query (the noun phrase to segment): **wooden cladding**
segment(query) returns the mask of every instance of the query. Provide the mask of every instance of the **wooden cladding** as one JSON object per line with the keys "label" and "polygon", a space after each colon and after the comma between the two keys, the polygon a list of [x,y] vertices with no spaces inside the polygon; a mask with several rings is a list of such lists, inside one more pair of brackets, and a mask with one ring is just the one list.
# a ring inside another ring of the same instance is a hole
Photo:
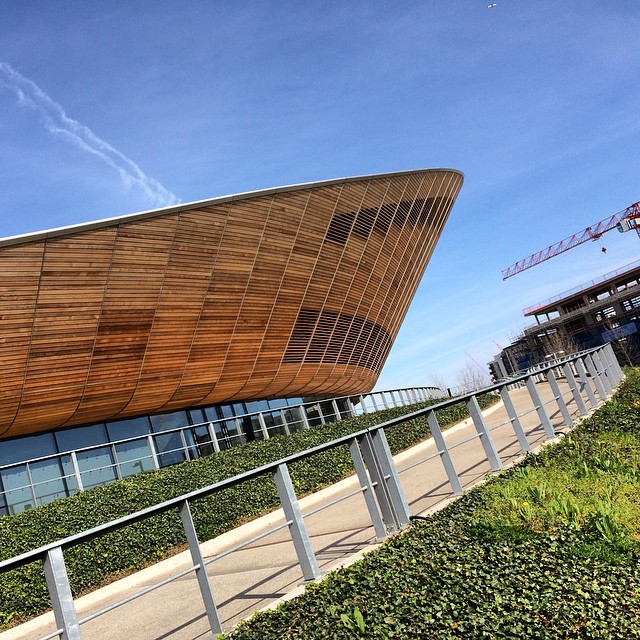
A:
{"label": "wooden cladding", "polygon": [[0,362],[3,374],[0,390],[0,438],[52,429],[227,401],[284,396],[363,393],[375,383],[460,188],[463,176],[452,170],[425,170],[320,183],[219,199],[0,242]]}

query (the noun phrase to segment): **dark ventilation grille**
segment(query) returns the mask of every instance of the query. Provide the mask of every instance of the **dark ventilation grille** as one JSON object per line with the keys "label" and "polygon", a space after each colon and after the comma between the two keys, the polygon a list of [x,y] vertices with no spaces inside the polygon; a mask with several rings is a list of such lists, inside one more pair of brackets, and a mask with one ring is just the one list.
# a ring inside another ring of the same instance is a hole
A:
{"label": "dark ventilation grille", "polygon": [[351,230],[356,214],[352,212],[350,213],[343,213],[335,214],[332,219],[327,234],[326,239],[341,244],[345,244],[350,234]]}
{"label": "dark ventilation grille", "polygon": [[360,366],[369,368],[378,367],[385,358],[391,346],[391,339],[382,327],[368,320],[330,311],[321,311],[310,309],[302,309],[299,314],[284,357],[284,363],[318,363]]}
{"label": "dark ventilation grille", "polygon": [[407,221],[413,226],[426,224],[432,211],[444,212],[450,208],[453,199],[446,197],[431,198],[401,201],[397,203],[386,203],[378,207],[364,208],[357,212],[337,213],[333,216],[325,239],[340,244],[345,244],[351,233],[367,239],[373,228],[386,234],[392,224],[402,228]]}

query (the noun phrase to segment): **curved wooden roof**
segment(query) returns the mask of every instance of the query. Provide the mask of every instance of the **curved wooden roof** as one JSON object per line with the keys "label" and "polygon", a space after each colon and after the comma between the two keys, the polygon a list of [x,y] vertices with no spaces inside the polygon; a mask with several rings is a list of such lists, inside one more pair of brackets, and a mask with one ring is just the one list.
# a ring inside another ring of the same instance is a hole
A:
{"label": "curved wooden roof", "polygon": [[0,369],[0,438],[113,419],[235,400],[287,396],[355,394],[372,389],[462,184],[462,175],[455,170],[434,169],[337,180],[238,195],[0,240]]}

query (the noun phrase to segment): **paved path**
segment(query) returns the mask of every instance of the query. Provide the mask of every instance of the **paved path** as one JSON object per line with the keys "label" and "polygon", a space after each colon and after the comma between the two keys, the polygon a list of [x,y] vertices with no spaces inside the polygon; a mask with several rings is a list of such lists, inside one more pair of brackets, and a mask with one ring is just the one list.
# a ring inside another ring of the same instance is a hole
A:
{"label": "paved path", "polygon": [[[302,591],[302,576],[289,534],[285,528],[216,561],[207,567],[224,628],[228,629],[254,612]],[[193,572],[81,626],[84,640],[111,640],[115,638],[131,640],[192,640],[211,636],[195,577]],[[364,551],[374,548],[377,543],[362,496],[358,494],[305,519],[322,572],[353,561]],[[412,515],[422,515],[443,506],[453,498],[443,467],[438,457],[402,472],[406,468],[436,452],[433,440],[429,439],[395,457]],[[182,553],[76,600],[80,618],[122,599],[190,566],[188,553]],[[463,486],[467,488],[479,482],[491,471],[478,438],[474,438],[452,450],[451,454]],[[512,464],[523,455],[502,403],[483,412],[504,465]],[[202,545],[204,557],[211,557],[284,521],[281,511],[276,511]],[[546,439],[526,388],[512,391],[511,396],[532,448],[537,449]],[[52,614],[47,614],[0,635],[0,640],[33,640],[41,638],[55,629]],[[359,487],[356,478],[348,479],[299,501],[304,514]],[[566,428],[548,385],[539,383],[538,388],[557,433],[562,434]],[[476,432],[469,418],[444,432],[449,446],[471,436]],[[577,410],[566,385],[560,386],[573,417],[577,416]]]}

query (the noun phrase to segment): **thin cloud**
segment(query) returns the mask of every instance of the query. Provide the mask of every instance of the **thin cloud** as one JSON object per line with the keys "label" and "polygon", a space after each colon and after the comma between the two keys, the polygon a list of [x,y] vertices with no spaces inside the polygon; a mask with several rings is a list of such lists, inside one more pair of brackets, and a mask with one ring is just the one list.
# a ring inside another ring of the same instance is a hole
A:
{"label": "thin cloud", "polygon": [[17,97],[19,104],[36,112],[41,116],[45,128],[52,134],[59,137],[85,152],[97,157],[116,172],[125,186],[141,190],[153,206],[163,207],[181,202],[176,196],[156,180],[146,175],[136,163],[96,135],[86,126],[68,116],[62,106],[53,100],[31,80],[23,76],[8,64],[0,61],[0,84],[14,93]]}

